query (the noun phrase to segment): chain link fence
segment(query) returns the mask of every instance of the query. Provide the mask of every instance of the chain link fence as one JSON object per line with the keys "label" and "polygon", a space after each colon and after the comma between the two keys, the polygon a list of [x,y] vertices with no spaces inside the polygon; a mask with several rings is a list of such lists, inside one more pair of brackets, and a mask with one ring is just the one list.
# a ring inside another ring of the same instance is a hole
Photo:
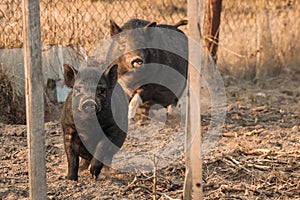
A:
{"label": "chain link fence", "polygon": [[218,64],[220,68],[237,76],[251,79],[255,78],[257,69],[262,62],[271,67],[283,67],[300,64],[300,56],[300,20],[298,20],[300,16],[300,0],[257,0],[253,1],[243,0],[232,1],[228,0],[223,0],[221,18],[219,46],[218,57],[219,57]]}
{"label": "chain link fence", "polygon": [[[161,23],[166,23],[173,24],[187,17],[187,0],[157,0],[153,1],[147,0],[73,0],[69,1],[51,0],[40,0],[41,15],[41,26],[42,42],[44,46],[49,45],[65,45],[80,46],[85,48],[89,51],[102,39],[108,36],[109,30],[109,19],[115,20],[118,24],[122,24],[126,21],[132,18],[140,18]],[[255,58],[259,49],[258,38],[259,22],[258,18],[265,16],[268,18],[261,20],[268,20],[268,29],[263,31],[269,31],[275,56],[277,57],[280,63],[287,63],[287,60],[297,60],[299,45],[296,41],[299,41],[300,22],[298,19],[300,15],[300,11],[299,0],[264,0],[264,6],[260,7],[257,3],[263,0],[250,1],[242,0],[231,1],[229,0],[223,0],[220,34],[219,64],[229,69],[238,65],[243,65],[243,70],[247,71],[250,65],[256,62]],[[23,43],[22,30],[22,13],[21,0],[0,0],[0,49],[7,48],[21,48]],[[260,15],[261,10],[265,11],[267,15]],[[188,27],[182,27],[186,32]]]}
{"label": "chain link fence", "polygon": [[[68,1],[54,0],[40,0],[41,31],[43,48],[43,64],[45,75],[45,85],[48,78],[62,81],[62,66],[64,62],[69,62],[75,66],[80,60],[72,48],[77,46],[87,54],[103,39],[109,37],[109,19],[113,19],[120,25],[132,18],[139,18],[160,23],[174,24],[183,19],[187,19],[187,0],[72,0]],[[268,61],[270,66],[285,66],[299,64],[300,44],[300,19],[300,0],[257,0],[253,1],[243,0],[223,0],[222,6],[218,58],[218,66],[223,71],[240,76],[242,74],[251,79],[255,77],[257,68],[263,57]],[[22,0],[0,0],[0,69],[8,69],[20,91],[22,91],[24,79],[22,51],[23,40],[22,31]],[[188,34],[187,26],[179,27]]]}
{"label": "chain link fence", "polygon": [[[40,15],[43,63],[44,83],[45,88],[46,116],[55,117],[55,112],[52,110],[57,108],[50,105],[64,100],[69,90],[64,86],[63,77],[63,64],[68,63],[78,68],[84,61],[84,57],[91,52],[99,43],[103,39],[109,37],[109,20],[112,19],[120,25],[133,18],[139,18],[160,23],[174,24],[181,20],[186,18],[187,12],[187,0],[157,0],[153,1],[147,0],[72,0],[68,1],[64,0],[40,0]],[[0,0],[0,75],[4,73],[10,81],[13,88],[13,93],[20,97],[24,97],[25,91],[23,52],[22,50],[23,42],[22,0]],[[21,116],[25,116],[25,104],[23,99],[22,102],[18,102]],[[3,95],[7,91],[0,88],[0,102]],[[2,102],[3,105],[11,105],[10,102]],[[6,115],[15,115],[11,112],[7,112]],[[24,117],[18,121],[24,122]],[[187,27],[182,27],[186,30]]]}
{"label": "chain link fence", "polygon": [[[174,24],[183,19],[187,19],[187,0],[73,0],[67,1],[51,0],[40,0],[40,7],[43,65],[46,105],[46,112],[51,113],[45,116],[55,116],[53,111],[55,107],[51,107],[52,102],[63,101],[68,91],[64,86],[63,79],[63,64],[68,63],[78,68],[84,61],[84,56],[91,53],[101,40],[109,37],[109,19],[113,19],[120,25],[132,18],[139,18],[160,23]],[[253,1],[245,0],[222,0],[222,6],[218,55],[218,66],[224,74],[232,74],[240,78],[254,79],[258,73],[260,66],[281,67],[300,65],[300,19],[300,0],[257,0]],[[13,89],[11,93],[21,98],[24,96],[24,69],[22,48],[23,44],[22,24],[22,0],[0,0],[0,74],[5,73],[10,81]],[[16,115],[11,111],[4,115],[23,116],[18,121],[25,122],[25,106],[24,101],[14,100],[15,104],[11,106],[20,105]],[[7,94],[6,88],[0,88],[0,100],[4,99],[2,94]],[[181,29],[188,34],[187,26],[182,26]],[[1,101],[3,105],[11,105],[11,102]],[[51,87],[48,87],[49,83],[54,83]]]}
{"label": "chain link fence", "polygon": [[[84,47],[88,50],[92,49],[100,40],[108,36],[109,30],[109,19],[114,19],[117,23],[122,24],[132,18],[140,18],[161,23],[168,23],[173,24],[186,17],[187,10],[187,4],[186,0],[157,0],[153,1],[147,0],[73,0],[69,1],[53,0],[40,0],[41,33],[43,45],[67,45],[80,46]],[[22,47],[23,42],[22,31],[22,13],[21,0],[0,0],[0,48],[15,48]]]}

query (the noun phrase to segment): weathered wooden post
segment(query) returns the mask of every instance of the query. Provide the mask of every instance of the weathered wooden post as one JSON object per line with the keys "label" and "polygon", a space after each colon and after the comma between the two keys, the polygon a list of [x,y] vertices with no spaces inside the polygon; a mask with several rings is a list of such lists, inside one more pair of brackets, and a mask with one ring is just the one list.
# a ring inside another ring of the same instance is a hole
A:
{"label": "weathered wooden post", "polygon": [[280,67],[277,55],[276,55],[272,41],[271,27],[270,27],[268,10],[266,7],[267,3],[266,0],[257,0],[255,1],[256,5],[256,29],[257,27],[256,37],[257,41],[256,42],[256,49],[258,50],[256,56],[256,79],[264,79],[270,76],[277,76],[280,72]]}
{"label": "weathered wooden post", "polygon": [[[189,22],[188,26],[189,36],[189,70],[188,77],[189,85],[187,99],[187,110],[186,133],[185,149],[186,159],[186,174],[184,188],[184,199],[187,200],[193,199],[198,200],[202,199],[202,190],[203,186],[202,181],[202,167],[201,144],[201,135],[200,112],[200,76],[201,56],[202,58],[201,51],[202,36],[203,34],[201,30],[204,24],[205,8],[206,0],[190,0],[188,3],[188,18]],[[199,45],[195,45],[196,42]],[[197,112],[193,111],[197,110]]]}
{"label": "weathered wooden post", "polygon": [[23,19],[24,55],[25,79],[26,101],[27,136],[28,146],[29,174],[29,187],[30,199],[46,199],[46,174],[45,165],[44,120],[44,111],[43,88],[42,62],[40,28],[40,15],[39,0],[22,0],[23,12]]}

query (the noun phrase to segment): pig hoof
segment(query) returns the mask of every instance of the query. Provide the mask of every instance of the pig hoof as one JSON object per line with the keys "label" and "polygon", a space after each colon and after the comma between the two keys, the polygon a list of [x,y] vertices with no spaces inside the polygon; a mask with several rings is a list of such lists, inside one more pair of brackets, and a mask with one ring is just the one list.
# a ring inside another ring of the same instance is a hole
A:
{"label": "pig hoof", "polygon": [[98,177],[97,175],[92,175],[92,180],[93,178],[96,182],[97,181]]}
{"label": "pig hoof", "polygon": [[76,176],[68,175],[67,178],[69,180],[78,181],[78,176]]}
{"label": "pig hoof", "polygon": [[97,180],[98,177],[100,173],[101,169],[102,168],[98,168],[91,166],[90,168],[90,172],[92,175],[93,179]]}

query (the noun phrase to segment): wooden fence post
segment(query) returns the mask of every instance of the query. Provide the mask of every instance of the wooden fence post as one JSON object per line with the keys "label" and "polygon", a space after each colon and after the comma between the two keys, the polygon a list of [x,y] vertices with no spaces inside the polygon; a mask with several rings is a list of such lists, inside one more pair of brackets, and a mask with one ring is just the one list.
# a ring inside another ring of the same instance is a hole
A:
{"label": "wooden fence post", "polygon": [[23,17],[24,57],[25,76],[26,116],[27,130],[29,173],[29,189],[30,199],[46,199],[46,179],[45,160],[45,156],[44,111],[43,85],[42,64],[41,46],[40,27],[40,15],[39,0],[22,0],[23,12]]}
{"label": "wooden fence post", "polygon": [[[201,29],[203,29],[205,12],[205,8],[206,0],[190,0],[188,3],[188,16],[189,24],[188,22],[189,40],[189,65],[188,82],[189,82],[187,98],[187,109],[186,132],[185,146],[186,164],[186,174],[184,186],[184,199],[187,200],[193,199],[198,200],[202,199],[203,192],[202,190],[203,186],[202,181],[202,168],[201,143],[200,97],[200,69],[202,56],[201,53],[202,37],[203,33]],[[199,45],[195,45],[196,42]]]}
{"label": "wooden fence post", "polygon": [[281,68],[280,68],[278,56],[276,54],[272,41],[271,27],[270,25],[269,18],[268,9],[266,8],[267,2],[266,0],[255,0],[256,6],[256,40],[257,38],[256,45],[257,52],[256,57],[256,79],[265,79],[271,76],[271,77],[279,75]]}

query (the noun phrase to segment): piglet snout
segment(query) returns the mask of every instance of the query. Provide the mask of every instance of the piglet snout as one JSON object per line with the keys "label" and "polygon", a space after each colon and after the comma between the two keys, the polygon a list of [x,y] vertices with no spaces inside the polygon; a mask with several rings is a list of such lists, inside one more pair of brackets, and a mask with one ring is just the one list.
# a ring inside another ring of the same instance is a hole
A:
{"label": "piglet snout", "polygon": [[80,110],[86,113],[96,112],[94,111],[99,110],[102,108],[99,108],[99,107],[95,101],[96,100],[90,99],[86,99],[88,100],[83,101],[81,105],[80,106]]}

